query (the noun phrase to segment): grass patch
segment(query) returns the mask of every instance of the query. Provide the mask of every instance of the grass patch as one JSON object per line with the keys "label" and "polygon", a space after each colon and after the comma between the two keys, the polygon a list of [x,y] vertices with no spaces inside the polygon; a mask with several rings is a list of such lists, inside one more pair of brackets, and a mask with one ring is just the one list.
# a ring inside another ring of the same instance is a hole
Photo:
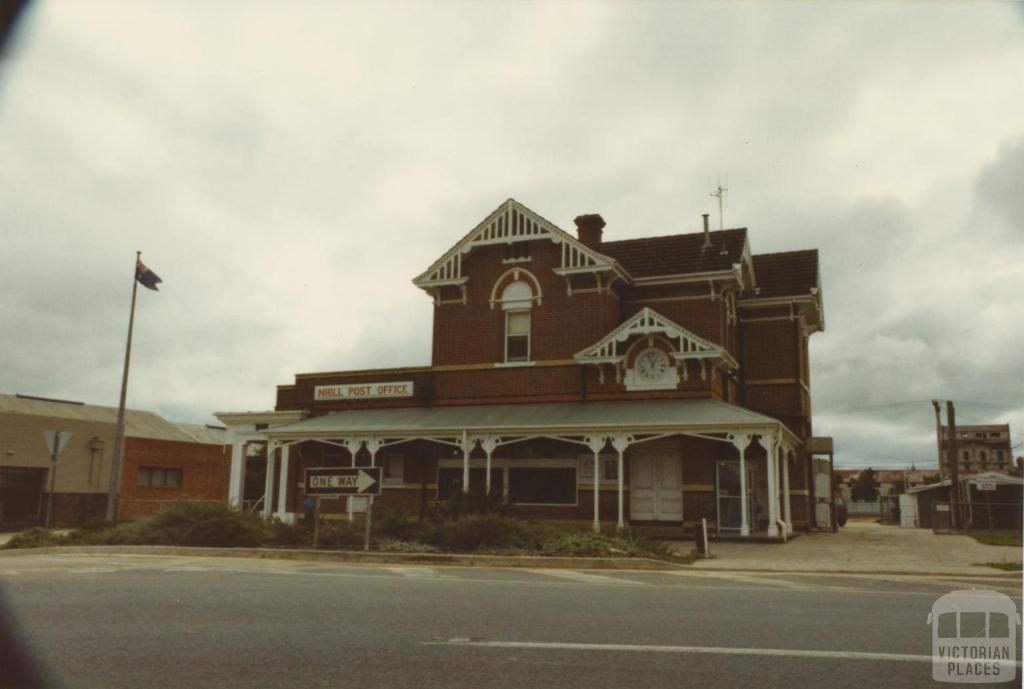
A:
{"label": "grass patch", "polygon": [[986,545],[1011,546],[1022,546],[1022,531],[1015,529],[995,529],[990,533],[988,529],[971,529],[964,532],[965,534]]}

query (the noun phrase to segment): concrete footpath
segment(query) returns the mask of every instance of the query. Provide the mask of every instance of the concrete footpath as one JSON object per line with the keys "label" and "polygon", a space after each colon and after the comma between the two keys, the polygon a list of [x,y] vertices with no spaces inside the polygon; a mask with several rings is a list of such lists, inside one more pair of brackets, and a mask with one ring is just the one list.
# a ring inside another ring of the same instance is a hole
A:
{"label": "concrete footpath", "polygon": [[[934,534],[931,530],[882,525],[874,521],[852,521],[835,533],[808,532],[786,543],[759,543],[711,542],[712,558],[696,562],[693,567],[703,569],[830,573],[862,573],[991,575],[1001,570],[978,565],[989,562],[1022,562],[1022,548],[985,545],[968,536]],[[693,544],[679,544],[688,550]]]}

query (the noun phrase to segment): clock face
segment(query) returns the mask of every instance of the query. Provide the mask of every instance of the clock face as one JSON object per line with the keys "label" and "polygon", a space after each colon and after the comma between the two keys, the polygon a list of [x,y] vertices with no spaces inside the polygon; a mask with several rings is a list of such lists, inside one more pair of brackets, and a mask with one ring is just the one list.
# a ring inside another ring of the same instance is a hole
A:
{"label": "clock face", "polygon": [[660,380],[668,370],[669,366],[668,358],[662,350],[654,348],[643,351],[639,354],[636,361],[636,370],[638,377],[642,380],[649,382],[654,382]]}

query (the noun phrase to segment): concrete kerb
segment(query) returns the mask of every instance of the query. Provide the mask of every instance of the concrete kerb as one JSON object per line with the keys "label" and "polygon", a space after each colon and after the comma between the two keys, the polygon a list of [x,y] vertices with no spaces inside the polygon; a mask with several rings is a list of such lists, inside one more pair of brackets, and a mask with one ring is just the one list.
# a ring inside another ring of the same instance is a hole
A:
{"label": "concrete kerb", "polygon": [[647,558],[611,558],[451,554],[443,553],[397,553],[295,549],[212,547],[146,546],[52,546],[48,547],[0,550],[0,557],[39,554],[135,555],[231,557],[238,558],[295,560],[376,564],[441,565],[465,567],[584,569],[621,570],[683,570],[686,565]]}
{"label": "concrete kerb", "polygon": [[771,568],[734,568],[705,565],[694,566],[647,558],[613,558],[457,554],[435,553],[401,553],[264,548],[153,546],[51,546],[38,548],[0,549],[0,558],[25,556],[35,554],[135,555],[293,560],[319,562],[342,562],[360,564],[416,565],[526,569],[539,568],[589,570],[708,572],[738,574],[745,573],[802,576],[848,576],[869,575],[1020,580],[1022,573],[979,570],[975,573],[944,571],[859,570],[810,569],[802,570]]}

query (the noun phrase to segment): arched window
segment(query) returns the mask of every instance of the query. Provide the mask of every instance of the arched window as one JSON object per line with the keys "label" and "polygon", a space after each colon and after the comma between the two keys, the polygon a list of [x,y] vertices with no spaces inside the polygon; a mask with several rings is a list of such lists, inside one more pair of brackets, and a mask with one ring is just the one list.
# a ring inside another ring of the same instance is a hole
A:
{"label": "arched window", "polygon": [[505,313],[505,362],[525,362],[530,361],[530,312],[534,299],[533,291],[529,284],[520,280],[516,280],[507,285],[502,292],[501,299],[502,308]]}

